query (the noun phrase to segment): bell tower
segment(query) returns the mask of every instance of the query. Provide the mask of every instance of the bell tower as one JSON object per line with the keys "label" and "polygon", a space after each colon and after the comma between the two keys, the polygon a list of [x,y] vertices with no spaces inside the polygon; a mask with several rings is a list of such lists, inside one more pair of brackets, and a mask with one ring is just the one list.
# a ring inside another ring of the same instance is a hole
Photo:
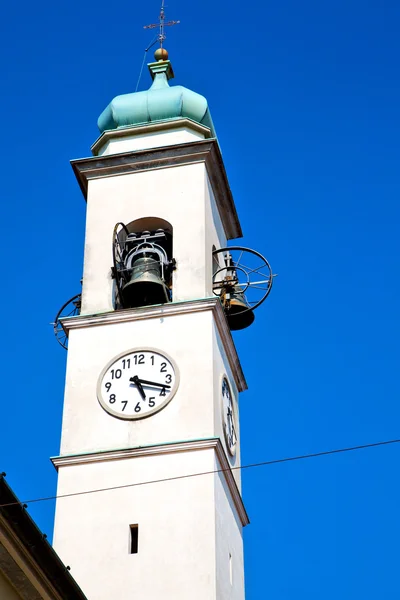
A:
{"label": "bell tower", "polygon": [[239,394],[247,388],[230,330],[251,325],[254,310],[267,296],[274,281],[268,263],[259,253],[226,243],[242,234],[206,98],[183,87],[168,84],[174,76],[166,49],[158,50],[149,68],[153,83],[148,91],[116,96],[97,121],[101,134],[92,147],[93,157],[71,161],[87,205],[82,294],[63,306],[54,324],[57,338],[68,351],[60,456],[51,459],[58,472],[58,494],[53,545],[89,599],[101,600],[136,598],[142,600],[244,600],[243,529],[249,521],[241,496]]}

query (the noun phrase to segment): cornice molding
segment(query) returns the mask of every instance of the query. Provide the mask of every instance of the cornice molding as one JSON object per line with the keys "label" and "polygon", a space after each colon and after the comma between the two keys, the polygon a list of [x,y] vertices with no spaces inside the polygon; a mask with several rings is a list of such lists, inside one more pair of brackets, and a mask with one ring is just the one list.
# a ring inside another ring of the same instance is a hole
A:
{"label": "cornice molding", "polygon": [[[122,460],[136,458],[146,456],[156,456],[162,454],[171,454],[179,452],[200,451],[206,449],[214,449],[217,459],[219,467],[217,472],[221,472],[224,477],[237,513],[243,527],[249,524],[249,519],[240,493],[234,477],[227,457],[219,437],[201,440],[193,440],[149,446],[134,448],[121,449],[110,451],[101,451],[84,454],[54,457],[50,459],[57,470],[62,467],[79,465],[109,461]],[[190,476],[203,476],[203,473],[195,473]]]}
{"label": "cornice molding", "polygon": [[242,237],[242,232],[217,139],[209,139],[142,150],[124,153],[79,159],[70,162],[86,200],[89,180],[146,171],[199,163],[204,163],[214,192],[216,202],[227,239],[233,239]]}
{"label": "cornice molding", "polygon": [[203,135],[207,139],[211,137],[211,129],[196,122],[189,118],[179,118],[174,120],[156,122],[144,125],[138,125],[119,128],[115,130],[107,130],[102,133],[93,144],[91,148],[93,155],[97,156],[102,147],[109,141],[126,137],[133,137],[168,131],[174,131],[177,129],[187,128]]}
{"label": "cornice molding", "polygon": [[150,306],[133,309],[127,309],[92,315],[81,315],[73,317],[67,317],[60,320],[66,334],[69,335],[69,330],[98,326],[124,323],[147,319],[158,318],[163,318],[171,316],[209,311],[212,311],[216,325],[224,347],[229,364],[239,392],[247,390],[247,385],[236,348],[219,298],[207,298],[200,300],[177,302],[154,306]]}

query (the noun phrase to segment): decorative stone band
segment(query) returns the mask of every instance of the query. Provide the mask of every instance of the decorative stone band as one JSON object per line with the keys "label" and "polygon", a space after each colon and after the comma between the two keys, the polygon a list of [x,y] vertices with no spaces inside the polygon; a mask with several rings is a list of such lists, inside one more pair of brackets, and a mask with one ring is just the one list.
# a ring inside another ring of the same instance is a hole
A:
{"label": "decorative stone band", "polygon": [[229,364],[239,392],[247,390],[247,385],[236,349],[220,300],[217,297],[198,300],[167,303],[163,305],[151,306],[109,312],[93,315],[81,315],[73,317],[68,317],[61,319],[61,323],[67,336],[70,330],[88,327],[130,322],[140,320],[154,318],[163,318],[176,315],[208,311],[212,311],[216,325],[224,347]]}
{"label": "decorative stone band", "polygon": [[[218,470],[224,477],[239,518],[244,528],[250,522],[228,460],[219,437],[208,439],[193,440],[134,448],[120,449],[109,451],[101,451],[83,454],[54,457],[50,459],[57,470],[61,467],[108,461],[122,460],[136,458],[146,456],[153,456],[163,454],[170,454],[179,452],[198,451],[209,449],[214,449],[217,458]],[[200,476],[205,477],[209,475],[193,473],[186,476]]]}
{"label": "decorative stone band", "polygon": [[173,131],[177,129],[187,128],[203,135],[207,139],[211,137],[211,132],[209,128],[188,118],[178,118],[173,120],[155,122],[150,124],[121,127],[115,130],[107,130],[102,133],[94,143],[91,148],[93,155],[97,156],[102,148],[109,140],[121,138],[147,135],[157,133],[161,133],[167,131]]}
{"label": "decorative stone band", "polygon": [[227,239],[233,239],[242,237],[242,232],[218,143],[216,139],[210,139],[165,146],[152,149],[140,150],[125,153],[80,159],[71,161],[72,167],[85,198],[87,198],[88,184],[91,179],[130,174],[150,170],[161,169],[198,163],[204,163],[208,174]]}

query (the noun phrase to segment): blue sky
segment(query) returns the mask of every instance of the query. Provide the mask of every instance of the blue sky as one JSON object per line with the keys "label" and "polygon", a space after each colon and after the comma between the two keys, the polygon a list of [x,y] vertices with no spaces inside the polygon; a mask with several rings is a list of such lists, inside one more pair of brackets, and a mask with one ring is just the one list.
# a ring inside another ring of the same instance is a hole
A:
{"label": "blue sky", "polygon": [[[169,0],[167,16],[182,23],[169,32],[167,43],[178,83],[207,96],[244,233],[242,243],[265,254],[279,275],[269,300],[257,311],[255,325],[234,335],[250,389],[241,396],[242,458],[247,463],[400,437],[399,414],[399,228],[400,88],[398,75],[400,4],[390,0],[320,2],[312,1],[191,3]],[[81,289],[85,205],[68,160],[88,155],[97,136],[96,119],[114,95],[134,91],[145,47],[151,40],[141,25],[157,20],[159,2],[105,4],[101,1],[21,3],[3,5],[0,31],[2,213],[0,243],[4,292],[1,298],[2,379],[0,451],[0,467],[21,499],[53,495],[57,477],[47,457],[58,454],[66,354],[54,341],[50,324],[61,303]],[[399,596],[398,557],[400,487],[397,479],[400,446],[391,446],[244,471],[244,499],[252,522],[245,532],[247,599],[311,600],[392,598]],[[42,529],[51,535],[54,503],[33,504],[29,510]],[[149,86],[149,75],[144,71],[141,88]]]}

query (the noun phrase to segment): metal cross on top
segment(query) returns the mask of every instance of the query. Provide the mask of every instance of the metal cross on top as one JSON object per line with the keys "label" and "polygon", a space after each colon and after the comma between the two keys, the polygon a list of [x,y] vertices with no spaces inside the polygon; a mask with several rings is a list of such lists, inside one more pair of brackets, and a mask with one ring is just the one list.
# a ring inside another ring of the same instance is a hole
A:
{"label": "metal cross on top", "polygon": [[162,1],[161,9],[159,19],[159,23],[144,26],[144,29],[154,29],[158,27],[160,28],[160,32],[158,36],[158,40],[162,49],[163,43],[166,38],[164,31],[165,26],[172,26],[180,23],[180,21],[171,21],[165,22],[165,15],[164,4],[165,0]]}

